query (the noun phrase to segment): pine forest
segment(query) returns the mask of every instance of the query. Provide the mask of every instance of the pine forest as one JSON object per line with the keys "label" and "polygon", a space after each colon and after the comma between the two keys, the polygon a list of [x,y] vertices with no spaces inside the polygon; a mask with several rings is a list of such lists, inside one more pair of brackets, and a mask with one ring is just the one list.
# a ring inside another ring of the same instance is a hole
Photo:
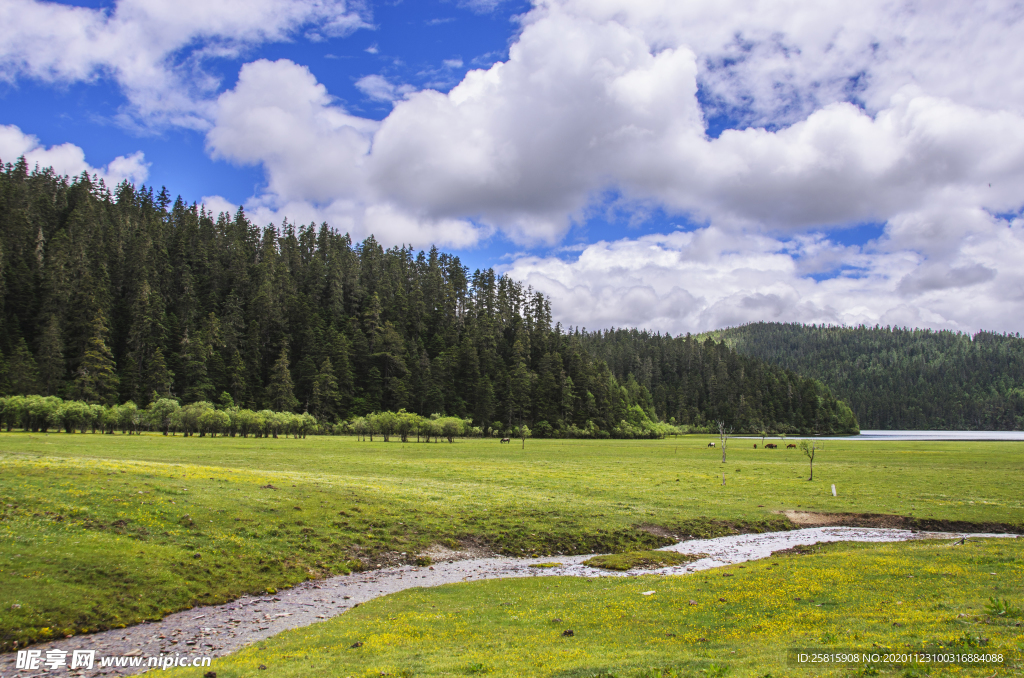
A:
{"label": "pine forest", "polygon": [[874,326],[844,327],[773,323],[755,323],[712,333],[742,353],[820,380],[848,404],[864,429],[911,430],[1024,430],[1024,342],[1019,335],[980,332],[973,335],[958,332]]}
{"label": "pine forest", "polygon": [[112,190],[86,175],[70,180],[20,162],[0,167],[0,390],[6,396],[36,396],[102,407],[156,408],[158,403],[198,404],[203,411],[259,411],[288,413],[332,428],[382,413],[408,413],[424,420],[452,417],[483,436],[528,430],[535,436],[650,437],[691,430],[715,430],[718,422],[736,431],[855,432],[858,425],[850,409],[818,382],[710,339],[672,337],[631,330],[588,331],[553,324],[549,299],[490,269],[470,272],[455,255],[406,247],[383,248],[372,236],[359,243],[325,224],[257,226],[244,213],[212,215],[167,193],[124,183]]}

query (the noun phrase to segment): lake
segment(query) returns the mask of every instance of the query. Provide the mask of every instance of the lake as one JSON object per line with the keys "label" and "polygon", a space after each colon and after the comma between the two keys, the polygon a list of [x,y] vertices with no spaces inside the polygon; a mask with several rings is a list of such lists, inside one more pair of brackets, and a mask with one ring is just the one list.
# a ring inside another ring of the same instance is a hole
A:
{"label": "lake", "polygon": [[[830,440],[921,441],[1024,441],[1024,431],[963,431],[929,430],[863,430],[859,436],[843,436],[829,437]],[[808,436],[786,436],[787,440],[799,440],[805,438],[813,438]],[[765,440],[777,440],[777,436],[768,436]],[[761,436],[741,436],[750,439],[757,439]]]}

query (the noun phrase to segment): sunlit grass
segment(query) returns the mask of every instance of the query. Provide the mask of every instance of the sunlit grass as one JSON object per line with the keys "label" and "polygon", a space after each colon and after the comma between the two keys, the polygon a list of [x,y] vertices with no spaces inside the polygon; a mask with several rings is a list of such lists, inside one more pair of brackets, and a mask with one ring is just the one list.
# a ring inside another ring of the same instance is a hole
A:
{"label": "sunlit grass", "polygon": [[814,482],[806,482],[806,459],[796,451],[752,449],[753,441],[733,439],[725,466],[719,449],[707,449],[708,436],[658,441],[527,441],[526,450],[489,440],[461,440],[453,444],[359,442],[351,438],[263,439],[0,433],[0,579],[14,584],[0,587],[0,646],[133,623],[197,604],[225,601],[246,593],[288,586],[302,580],[390,562],[407,562],[431,544],[477,543],[512,556],[645,550],[675,541],[670,535],[713,536],[734,529],[780,529],[788,522],[773,512],[782,509],[909,514],[923,518],[1021,524],[1024,519],[1019,479],[1024,476],[1024,457],[1016,443],[929,443],[829,442],[816,460]]}
{"label": "sunlit grass", "polygon": [[[948,540],[887,544],[833,544],[814,548],[812,555],[786,556],[689,575],[594,579],[570,578],[517,579],[455,584],[433,589],[413,589],[373,601],[332,620],[285,633],[213,663],[218,677],[369,676],[432,676],[484,674],[491,676],[586,678],[731,675],[864,675],[852,670],[797,669],[786,665],[786,648],[919,649],[928,646],[1014,651],[1024,646],[1024,632],[1015,618],[1004,619],[987,611],[992,597],[1009,597],[1019,603],[1024,595],[1024,541],[1003,539],[952,546]],[[947,670],[942,674],[992,676],[994,669]],[[173,676],[199,676],[202,672],[180,671]]]}

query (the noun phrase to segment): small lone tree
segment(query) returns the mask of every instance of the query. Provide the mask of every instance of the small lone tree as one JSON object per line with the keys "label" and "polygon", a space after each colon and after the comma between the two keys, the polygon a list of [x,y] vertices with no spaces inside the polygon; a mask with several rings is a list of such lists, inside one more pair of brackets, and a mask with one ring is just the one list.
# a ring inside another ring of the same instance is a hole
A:
{"label": "small lone tree", "polygon": [[717,420],[716,423],[719,429],[722,451],[722,464],[726,463],[726,453],[727,441],[733,430],[732,426],[726,429],[724,420]]}
{"label": "small lone tree", "polygon": [[800,442],[800,450],[809,458],[810,468],[810,476],[807,481],[813,481],[813,463],[817,446],[817,442],[809,443],[806,439]]}
{"label": "small lone tree", "polygon": [[531,437],[531,431],[526,424],[522,424],[519,430],[519,434],[522,440],[522,449],[525,449],[525,442],[528,437]]}

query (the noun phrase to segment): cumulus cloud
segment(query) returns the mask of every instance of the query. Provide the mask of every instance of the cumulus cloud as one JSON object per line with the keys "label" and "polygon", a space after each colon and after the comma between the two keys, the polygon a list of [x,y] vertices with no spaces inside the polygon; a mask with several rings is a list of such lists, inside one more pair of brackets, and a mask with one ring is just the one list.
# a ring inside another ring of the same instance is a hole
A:
{"label": "cumulus cloud", "polygon": [[892,96],[909,84],[928,94],[983,108],[1024,111],[1024,86],[1015,75],[1024,67],[1024,56],[1017,47],[1024,24],[1024,6],[1008,0],[966,5],[952,0],[865,0],[856,4],[835,0],[696,0],[687,3],[670,0],[541,0],[538,13],[562,12],[600,22],[619,22],[641,32],[647,42],[657,48],[686,45],[699,55],[701,85],[713,112],[742,113],[749,124],[777,126],[798,121],[820,107],[838,101],[856,100],[873,112],[887,107]]}
{"label": "cumulus cloud", "polygon": [[219,96],[214,109],[214,126],[207,135],[207,147],[212,156],[243,164],[259,164],[265,168],[268,192],[285,200],[305,200],[322,203],[365,195],[367,187],[363,165],[378,123],[351,115],[335,102],[307,68],[286,60],[275,61],[260,60],[243,66],[235,87]]}
{"label": "cumulus cloud", "polygon": [[205,207],[207,213],[214,215],[219,215],[222,213],[226,213],[230,215],[234,215],[239,206],[219,195],[214,195],[210,196],[203,196],[198,202]]}
{"label": "cumulus cloud", "polygon": [[[365,151],[337,152],[338,129],[320,124],[295,132],[294,137],[246,135],[246,154],[264,163],[274,194],[287,199],[309,199],[299,185],[323,187],[319,200],[348,199],[356,193],[432,219],[469,219],[523,242],[556,244],[608,189],[618,191],[627,205],[655,204],[727,228],[795,231],[887,219],[941,202],[946,208],[975,207],[1001,212],[1018,208],[1024,171],[1024,117],[1012,86],[1002,107],[992,108],[992,93],[973,87],[974,77],[951,78],[954,62],[981,63],[980,56],[1004,49],[1017,26],[1012,12],[995,4],[965,20],[991,36],[986,45],[961,37],[954,23],[958,9],[874,1],[865,4],[793,2],[784,6],[750,0],[720,3],[579,3],[550,0],[529,13],[506,61],[469,73],[447,93],[396,85],[379,75],[366,76],[356,84],[371,98],[395,102],[394,110],[379,125],[347,116],[344,126],[365,132]],[[788,123],[774,129],[741,125],[714,138],[707,136],[708,105],[697,95],[703,90],[707,101],[737,96],[753,114]],[[280,158],[289,145],[313,168],[325,163],[334,168],[333,189],[305,174],[294,191],[279,190]],[[254,69],[247,64],[237,87],[220,98],[210,139],[214,152],[243,116],[224,116],[225,101],[245,98]],[[808,96],[806,108],[789,106],[785,116],[767,92],[752,91],[742,83],[784,81]],[[341,110],[309,74],[301,76],[303,103],[328,118]],[[297,86],[278,77],[259,96],[289,106]],[[858,79],[857,92],[812,86],[826,81],[823,68],[840,80]],[[1011,50],[995,69],[1008,76],[1019,57]],[[783,50],[769,71],[762,49]],[[971,53],[968,57],[945,52],[952,44]],[[737,40],[744,46],[743,59],[733,54]],[[913,40],[900,40],[904,26]]]}
{"label": "cumulus cloud", "polygon": [[[551,296],[558,321],[592,327],[637,325],[669,333],[698,332],[760,320],[813,323],[923,326],[968,331],[982,329],[1019,332],[1024,305],[1024,274],[1016,263],[1024,251],[1024,220],[1005,221],[977,212],[971,232],[949,243],[947,256],[937,260],[927,259],[916,249],[909,249],[890,231],[869,246],[851,248],[819,236],[787,239],[752,233],[739,234],[712,226],[697,230],[590,244],[575,258],[523,256],[502,269],[506,273]],[[815,265],[824,263],[833,274],[822,277],[811,275]]]}
{"label": "cumulus cloud", "polygon": [[[251,216],[261,223],[278,222],[285,218],[299,223],[326,222],[359,238],[373,233],[388,244],[442,245],[464,247],[474,246],[485,232],[465,219],[432,216],[394,204],[374,189],[365,167],[379,123],[349,114],[327,91],[306,68],[287,60],[272,61],[260,60],[243,66],[236,86],[219,97],[214,108],[214,126],[207,135],[207,147],[212,156],[239,164],[262,165],[267,176],[266,190],[245,206]],[[207,204],[223,204],[224,198],[211,196]]]}
{"label": "cumulus cloud", "polygon": [[[705,225],[697,230],[589,245],[575,258],[518,258],[508,270],[545,290],[591,324],[640,324],[673,331],[696,330],[758,318],[832,322],[900,322],[955,328],[1007,327],[1007,308],[1018,310],[1016,264],[1022,251],[1019,220],[993,215],[1019,214],[1024,200],[1024,50],[1024,5],[1008,0],[969,5],[948,0],[692,0],[540,0],[522,17],[507,60],[469,72],[449,91],[413,88],[376,73],[356,82],[370,99],[393,102],[393,111],[380,122],[353,115],[302,64],[257,60],[242,67],[237,83],[225,92],[209,78],[182,90],[185,104],[163,99],[188,68],[200,69],[208,55],[307,31],[352,30],[362,19],[343,3],[284,0],[188,8],[209,21],[168,19],[170,28],[153,29],[165,6],[153,0],[122,0],[112,13],[14,0],[1,11],[32,30],[0,38],[0,56],[10,72],[68,81],[113,72],[139,110],[180,111],[181,123],[208,129],[207,148],[215,159],[263,167],[267,186],[245,206],[264,218],[325,221],[356,234],[376,233],[387,241],[469,246],[498,231],[518,243],[557,245],[613,193],[617,211],[660,209]],[[885,224],[884,235],[868,247],[838,245],[830,231],[867,221]],[[67,42],[67,56],[49,45]],[[203,48],[182,54],[195,41]]]}
{"label": "cumulus cloud", "polygon": [[410,85],[404,84],[397,85],[390,82],[385,77],[378,74],[372,74],[359,79],[355,84],[357,88],[370,98],[374,100],[391,102],[401,98],[407,94],[413,92],[416,88]]}
{"label": "cumulus cloud", "polygon": [[209,58],[234,58],[256,44],[291,39],[301,28],[307,28],[307,38],[343,35],[367,24],[359,13],[350,9],[343,0],[230,0],[212,3],[201,0],[119,0],[112,10],[87,8],[34,0],[8,0],[0,5],[0,77],[11,81],[20,75],[63,84],[111,76],[119,83],[132,105],[132,114],[144,123],[163,122],[202,129],[208,125],[206,107],[220,82],[201,68]]}
{"label": "cumulus cloud", "polygon": [[93,167],[86,162],[84,150],[78,146],[68,143],[47,147],[41,144],[36,136],[25,133],[15,125],[0,125],[0,159],[5,163],[16,161],[19,157],[24,156],[30,168],[37,166],[41,168],[51,167],[59,175],[66,175],[74,178],[85,172],[102,180],[110,189],[125,179],[133,183],[140,183],[146,180],[149,166],[141,150],[126,156],[117,156],[104,167]]}
{"label": "cumulus cloud", "polygon": [[[307,201],[281,201],[269,196],[247,202],[245,206],[247,215],[257,224],[280,223],[286,218],[293,223],[327,223],[337,230],[351,234],[357,240],[373,235],[378,241],[388,245],[410,245],[423,249],[433,245],[456,248],[473,248],[491,232],[467,220],[453,219],[434,219],[385,203],[362,203],[346,200],[340,200],[325,204],[317,204]],[[215,205],[231,204],[219,196],[204,198],[210,210]]]}

